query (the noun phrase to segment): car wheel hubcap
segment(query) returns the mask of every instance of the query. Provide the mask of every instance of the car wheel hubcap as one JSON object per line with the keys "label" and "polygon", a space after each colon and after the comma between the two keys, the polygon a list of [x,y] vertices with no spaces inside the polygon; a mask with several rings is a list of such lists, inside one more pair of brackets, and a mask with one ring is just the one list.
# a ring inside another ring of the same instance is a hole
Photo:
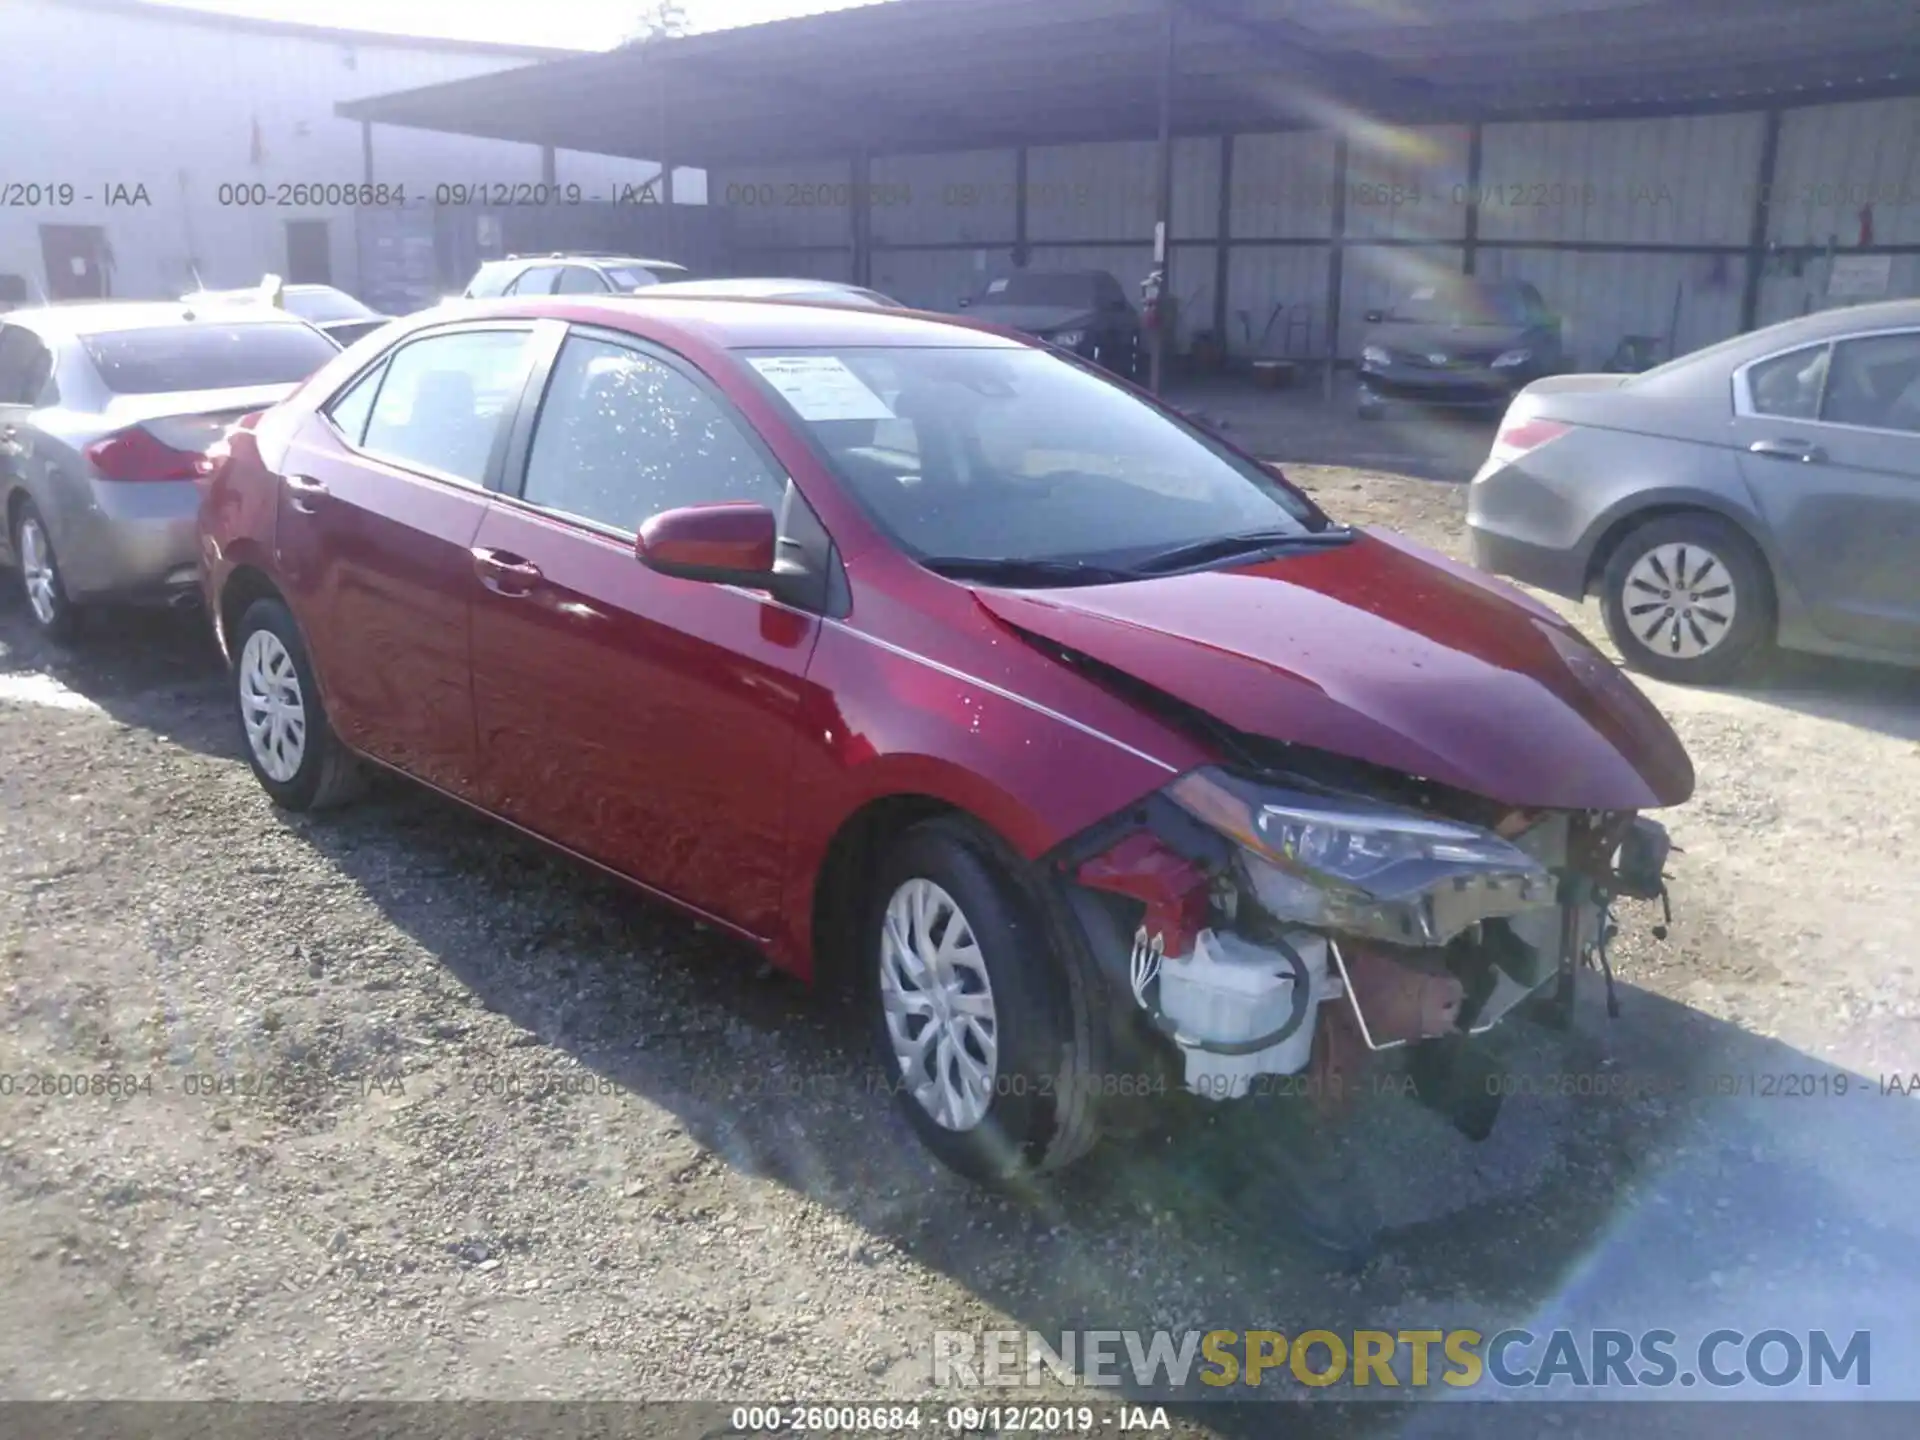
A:
{"label": "car wheel hubcap", "polygon": [[239,669],[240,702],[244,726],[253,756],[263,771],[276,782],[288,782],[297,772],[303,759],[307,727],[302,688],[291,655],[281,640],[270,631],[256,630],[246,639]]}
{"label": "car wheel hubcap", "polygon": [[22,525],[19,536],[21,565],[25,591],[32,613],[43,626],[53,624],[58,612],[57,581],[51,547],[38,521],[29,518]]}
{"label": "car wheel hubcap", "polygon": [[917,878],[904,882],[890,898],[884,915],[880,963],[881,1000],[901,1083],[935,1122],[951,1131],[968,1131],[981,1124],[993,1099],[997,1064],[997,1020],[990,978],[971,924],[950,895],[933,881]]}
{"label": "car wheel hubcap", "polygon": [[1737,616],[1738,598],[1732,576],[1719,556],[1698,544],[1675,543],[1654,547],[1643,554],[1628,571],[1621,600],[1628,626],[1644,647],[1654,654],[1681,660],[1699,659],[1723,644]]}

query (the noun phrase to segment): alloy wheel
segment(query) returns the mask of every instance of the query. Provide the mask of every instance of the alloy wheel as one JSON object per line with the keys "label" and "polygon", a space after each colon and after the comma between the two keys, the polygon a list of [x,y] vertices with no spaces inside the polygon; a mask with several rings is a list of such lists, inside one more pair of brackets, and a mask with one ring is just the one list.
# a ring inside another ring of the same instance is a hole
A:
{"label": "alloy wheel", "polygon": [[901,1083],[936,1123],[951,1131],[971,1131],[983,1121],[995,1094],[999,1032],[991,982],[974,930],[952,895],[931,880],[916,878],[903,882],[890,897],[884,913],[880,961],[881,1003]]}
{"label": "alloy wheel", "polygon": [[239,698],[246,735],[256,762],[270,779],[283,784],[292,780],[304,759],[308,725],[302,689],[293,658],[280,638],[268,629],[256,629],[246,639],[239,665]]}
{"label": "alloy wheel", "polygon": [[1677,660],[1696,660],[1715,650],[1727,637],[1738,613],[1738,597],[1732,575],[1720,557],[1697,543],[1667,543],[1646,550],[1629,569],[1623,585],[1622,608],[1631,631],[1651,653]]}
{"label": "alloy wheel", "polygon": [[51,546],[37,516],[30,515],[22,522],[18,536],[21,568],[26,596],[33,615],[42,626],[53,626],[58,618],[60,601],[57,575]]}

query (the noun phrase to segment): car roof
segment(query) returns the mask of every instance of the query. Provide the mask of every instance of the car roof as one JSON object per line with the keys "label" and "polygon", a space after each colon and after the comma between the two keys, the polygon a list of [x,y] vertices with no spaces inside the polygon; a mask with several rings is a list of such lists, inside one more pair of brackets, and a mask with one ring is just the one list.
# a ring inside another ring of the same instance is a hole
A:
{"label": "car roof", "polygon": [[482,262],[482,267],[512,265],[535,265],[545,263],[580,263],[600,265],[627,265],[654,268],[666,268],[685,271],[687,267],[676,262],[608,252],[584,251],[569,251],[544,254],[518,254]]}
{"label": "car roof", "polygon": [[815,305],[791,300],[654,294],[650,289],[633,295],[510,297],[459,300],[412,318],[441,321],[538,316],[556,316],[628,330],[641,317],[654,326],[662,323],[714,347],[726,349],[797,347],[1037,348],[1027,341],[979,326],[904,310]]}
{"label": "car roof", "polygon": [[[77,335],[107,333],[194,323],[202,314],[184,302],[140,301],[103,301],[52,305],[6,312],[6,322],[23,324],[44,335]],[[217,317],[220,324],[281,324],[313,328],[298,317],[273,307],[236,305],[229,308],[222,304]]]}

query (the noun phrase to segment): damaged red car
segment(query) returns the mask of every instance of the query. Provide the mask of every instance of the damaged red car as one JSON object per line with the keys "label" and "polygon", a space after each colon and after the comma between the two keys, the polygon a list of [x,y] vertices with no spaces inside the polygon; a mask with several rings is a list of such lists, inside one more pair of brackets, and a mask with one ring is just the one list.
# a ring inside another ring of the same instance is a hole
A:
{"label": "damaged red car", "polygon": [[1650,702],[1566,623],[1515,590],[1390,535],[1341,524],[1265,465],[1071,356],[989,328],[914,315],[768,302],[644,298],[499,301],[412,317],[345,351],[289,399],[232,431],[203,487],[203,574],[249,762],[274,802],[297,811],[346,801],[368,764],[399,771],[757,943],[780,967],[863,995],[879,1062],[911,1123],[941,1160],[980,1180],[1062,1165],[1089,1151],[1119,1098],[1181,1087],[1223,1104],[1344,1055],[1454,1055],[1528,999],[1565,1011],[1577,972],[1604,960],[1616,896],[1662,896],[1666,833],[1642,813],[1689,798],[1689,757]]}

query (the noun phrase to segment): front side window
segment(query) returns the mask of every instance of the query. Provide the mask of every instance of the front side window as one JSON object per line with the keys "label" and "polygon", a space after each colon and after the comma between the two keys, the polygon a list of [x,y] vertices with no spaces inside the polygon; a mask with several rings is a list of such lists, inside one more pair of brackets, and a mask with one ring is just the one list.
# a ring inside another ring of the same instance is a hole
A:
{"label": "front side window", "polygon": [[348,441],[357,446],[363,443],[368,422],[386,367],[382,365],[362,376],[325,409],[335,426]]}
{"label": "front side window", "polygon": [[1797,350],[1756,363],[1747,370],[1747,384],[1753,413],[1760,416],[1812,420],[1818,418],[1829,366],[1830,347],[1823,344]]}
{"label": "front side window", "polygon": [[41,386],[36,380],[36,371],[46,350],[34,333],[21,326],[0,326],[0,404],[31,404]]}
{"label": "front side window", "polygon": [[407,343],[391,357],[365,427],[363,448],[407,467],[424,469],[476,485],[484,484],[494,443],[517,396],[523,373],[528,336],[524,330],[456,331]]}
{"label": "front side window", "polygon": [[1819,418],[1832,423],[1913,433],[1920,432],[1920,333],[1908,332],[1844,341],[1837,345]]}
{"label": "front side window", "polygon": [[785,491],[785,478],[775,472],[740,426],[706,391],[669,365],[623,346],[575,335],[567,340],[555,365],[533,438],[523,494],[527,501],[627,533],[661,511],[702,503],[750,501],[778,508]]}
{"label": "front side window", "polygon": [[537,266],[525,270],[508,288],[507,293],[518,296],[550,294],[561,273],[561,266]]}
{"label": "front side window", "polygon": [[1027,348],[900,348],[750,352],[744,357],[815,441],[845,486],[908,553],[929,562],[1058,563],[1124,567],[1191,546],[1251,535],[1298,537],[1324,527],[1324,518],[1273,474],[1169,418],[1146,401],[1053,354]]}

